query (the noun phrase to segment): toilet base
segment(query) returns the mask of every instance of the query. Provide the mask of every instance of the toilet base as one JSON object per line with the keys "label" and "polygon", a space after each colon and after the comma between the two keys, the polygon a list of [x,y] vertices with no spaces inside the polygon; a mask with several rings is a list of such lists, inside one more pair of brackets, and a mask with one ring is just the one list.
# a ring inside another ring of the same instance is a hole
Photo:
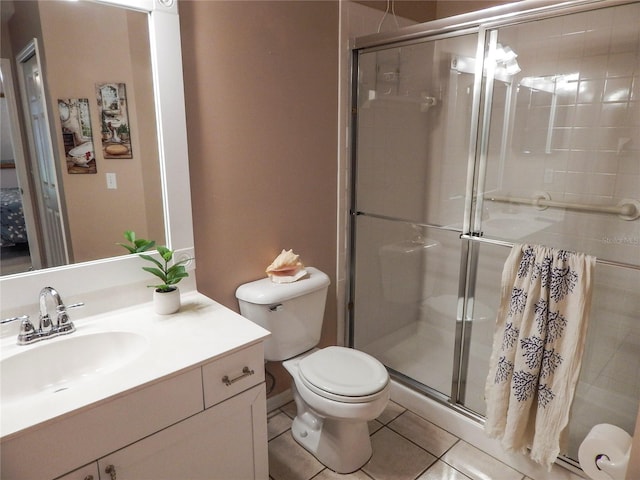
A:
{"label": "toilet base", "polygon": [[297,413],[291,428],[294,439],[304,448],[313,455],[324,465],[334,471],[342,474],[351,473],[361,468],[372,457],[372,450],[367,421],[354,421],[336,420],[319,416],[302,403],[296,388],[292,385],[297,408]]}

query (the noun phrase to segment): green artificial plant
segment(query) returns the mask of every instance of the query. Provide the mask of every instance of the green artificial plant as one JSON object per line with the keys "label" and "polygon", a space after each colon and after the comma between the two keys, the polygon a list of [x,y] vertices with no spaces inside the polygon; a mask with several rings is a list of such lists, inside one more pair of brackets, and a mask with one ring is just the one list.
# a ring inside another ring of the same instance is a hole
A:
{"label": "green artificial plant", "polygon": [[128,230],[124,232],[124,237],[130,243],[117,243],[125,248],[132,254],[137,254],[142,258],[154,264],[156,267],[142,267],[142,269],[152,274],[161,279],[163,283],[155,285],[147,285],[161,292],[170,292],[177,288],[175,285],[188,276],[187,272],[184,265],[190,261],[190,259],[185,259],[170,265],[175,251],[169,249],[165,246],[158,246],[157,249],[162,261],[157,260],[150,255],[141,253],[149,250],[156,245],[156,241],[136,238],[135,232]]}

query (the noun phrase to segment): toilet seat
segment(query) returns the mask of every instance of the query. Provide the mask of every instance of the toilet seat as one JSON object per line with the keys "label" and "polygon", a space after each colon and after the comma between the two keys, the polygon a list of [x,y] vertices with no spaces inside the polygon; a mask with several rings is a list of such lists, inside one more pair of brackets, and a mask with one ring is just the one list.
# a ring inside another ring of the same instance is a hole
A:
{"label": "toilet seat", "polygon": [[299,376],[304,385],[316,394],[329,399],[347,403],[353,403],[370,401],[378,397],[388,383],[389,379],[388,373],[383,364],[368,354],[350,348],[331,346],[317,351],[300,360],[299,365]]}

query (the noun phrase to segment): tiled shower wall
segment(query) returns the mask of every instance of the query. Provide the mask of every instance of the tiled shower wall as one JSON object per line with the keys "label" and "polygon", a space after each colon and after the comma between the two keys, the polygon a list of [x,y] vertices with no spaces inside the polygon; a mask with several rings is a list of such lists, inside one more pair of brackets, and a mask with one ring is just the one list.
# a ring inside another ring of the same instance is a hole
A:
{"label": "tiled shower wall", "polygon": [[[640,31],[640,9],[637,4],[610,9],[604,9],[501,29],[498,41],[512,47],[519,55],[518,60],[523,70],[520,75],[535,79],[546,78],[550,87],[555,89],[557,104],[554,115],[552,111],[552,92],[542,90],[526,92],[526,87],[519,88],[513,119],[520,136],[514,135],[503,185],[509,185],[513,193],[525,196],[538,192],[547,192],[553,200],[596,205],[615,205],[624,199],[640,200]],[[640,260],[637,221],[624,221],[614,214],[543,212],[555,221],[557,237],[548,239],[550,243],[558,244],[562,237],[573,237],[574,248],[590,252],[608,259],[636,263]]]}

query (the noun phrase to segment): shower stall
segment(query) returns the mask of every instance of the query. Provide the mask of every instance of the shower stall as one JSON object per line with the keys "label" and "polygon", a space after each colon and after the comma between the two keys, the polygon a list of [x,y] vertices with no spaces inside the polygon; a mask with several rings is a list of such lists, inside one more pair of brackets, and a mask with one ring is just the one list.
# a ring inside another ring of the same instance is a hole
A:
{"label": "shower stall", "polygon": [[352,187],[350,233],[349,344],[382,360],[396,380],[482,423],[485,408],[484,392],[500,290],[502,268],[513,244],[530,243],[583,252],[598,257],[591,315],[580,377],[571,414],[568,449],[564,461],[577,466],[577,447],[595,423],[613,423],[633,434],[640,390],[640,3],[619,1],[568,2],[555,6],[533,2],[413,26],[394,32],[358,38],[353,51],[352,110]]}

